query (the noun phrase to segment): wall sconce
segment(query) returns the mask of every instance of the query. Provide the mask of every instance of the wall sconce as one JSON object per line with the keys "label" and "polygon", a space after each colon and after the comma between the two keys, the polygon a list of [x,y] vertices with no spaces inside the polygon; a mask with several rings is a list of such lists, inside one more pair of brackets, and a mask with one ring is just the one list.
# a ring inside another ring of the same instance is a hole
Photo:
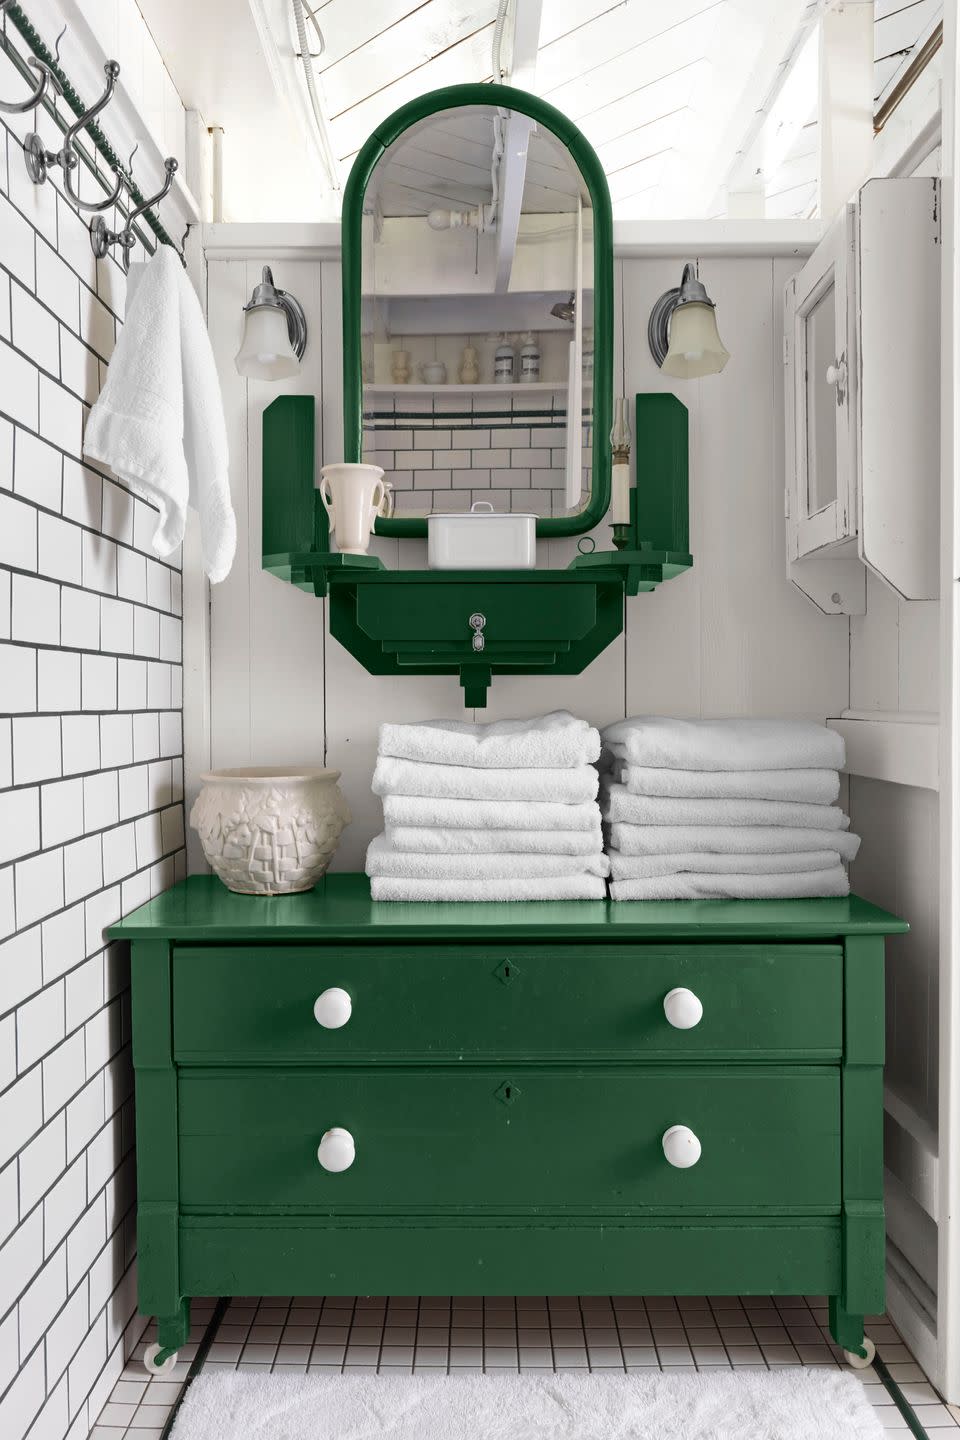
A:
{"label": "wall sconce", "polygon": [[240,347],[235,358],[236,371],[246,377],[275,381],[298,374],[307,341],[307,325],[302,305],[295,297],[274,286],[270,266],[263,266],[261,283],[255,287],[251,299],[244,308],[244,328]]}
{"label": "wall sconce", "polygon": [[730,356],[719,336],[716,323],[715,306],[697,275],[693,264],[687,263],[684,267],[680,286],[663,292],[651,311],[648,323],[648,344],[654,359],[664,373],[679,378],[690,379],[722,371]]}

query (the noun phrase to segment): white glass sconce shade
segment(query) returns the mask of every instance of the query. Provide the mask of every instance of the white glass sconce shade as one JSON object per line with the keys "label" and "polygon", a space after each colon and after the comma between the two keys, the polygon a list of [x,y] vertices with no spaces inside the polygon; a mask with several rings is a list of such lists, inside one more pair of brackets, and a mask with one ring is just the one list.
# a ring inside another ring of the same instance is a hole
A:
{"label": "white glass sconce shade", "polygon": [[721,372],[730,356],[720,338],[717,327],[715,309],[710,304],[690,303],[677,307],[671,318],[669,329],[669,349],[661,367],[663,373],[680,378],[693,378]]}
{"label": "white glass sconce shade", "polygon": [[719,336],[714,305],[691,263],[684,266],[680,287],[663,292],[651,311],[648,323],[648,344],[654,359],[663,372],[678,378],[689,379],[720,372],[730,357]]}
{"label": "white glass sconce shade", "polygon": [[243,336],[235,361],[238,372],[251,378],[277,380],[290,377],[300,372],[300,364],[289,339],[286,314],[280,307],[261,306],[245,312]]}
{"label": "white glass sconce shade", "polygon": [[240,347],[235,358],[235,364],[239,373],[247,377],[274,381],[297,375],[306,346],[307,328],[303,308],[295,297],[274,286],[270,268],[264,265],[261,283],[255,287],[252,298],[244,308],[244,328]]}

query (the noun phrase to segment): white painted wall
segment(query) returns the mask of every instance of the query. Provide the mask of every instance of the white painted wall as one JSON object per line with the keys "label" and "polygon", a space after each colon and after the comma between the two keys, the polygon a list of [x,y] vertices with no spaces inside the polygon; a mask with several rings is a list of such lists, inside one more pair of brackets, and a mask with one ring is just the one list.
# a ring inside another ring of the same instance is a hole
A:
{"label": "white painted wall", "polygon": [[[795,259],[706,258],[703,269],[732,359],[722,376],[670,387],[651,360],[646,343],[646,315],[660,291],[677,282],[677,261],[627,257],[616,264],[616,387],[624,394],[672,387],[691,411],[691,571],[650,595],[629,600],[625,633],[578,678],[497,677],[483,718],[528,715],[562,705],[601,724],[637,711],[693,715],[806,715],[821,720],[849,704],[847,618],[821,616],[785,580],[782,465],[781,293]],[[232,460],[231,481],[240,524],[238,558],[230,578],[211,591],[211,760],[216,765],[323,760],[343,770],[343,787],[356,816],[334,861],[337,869],[361,868],[366,845],[381,824],[380,807],[369,790],[380,721],[463,715],[459,687],[453,677],[372,677],[327,633],[325,604],[261,572],[259,559],[261,413],[278,389],[240,378],[233,367],[242,306],[264,262],[256,261],[212,260],[208,268],[209,320],[227,405]],[[289,248],[275,266],[277,280],[305,303],[312,339],[296,389],[319,396],[319,453],[332,461],[340,452],[340,274],[335,260],[293,260]],[[423,565],[423,542],[378,541],[387,564]],[[541,564],[565,565],[574,553],[574,541],[541,544]]]}
{"label": "white painted wall", "polygon": [[[931,1375],[943,1374],[936,1352],[936,1185],[921,1184],[921,1178],[938,1164],[940,944],[940,806],[938,791],[854,776],[849,783],[852,826],[865,840],[850,875],[856,890],[909,920],[911,932],[889,942],[887,975],[887,1186],[891,1225],[890,1312]],[[906,601],[868,571],[866,614],[850,618],[850,707],[860,715],[875,715],[879,722],[905,715],[940,720],[940,601]],[[898,131],[880,138],[890,169],[925,175],[939,173],[938,123],[919,122],[918,96]],[[895,145],[908,154],[918,135],[927,139],[905,167],[896,163]]]}

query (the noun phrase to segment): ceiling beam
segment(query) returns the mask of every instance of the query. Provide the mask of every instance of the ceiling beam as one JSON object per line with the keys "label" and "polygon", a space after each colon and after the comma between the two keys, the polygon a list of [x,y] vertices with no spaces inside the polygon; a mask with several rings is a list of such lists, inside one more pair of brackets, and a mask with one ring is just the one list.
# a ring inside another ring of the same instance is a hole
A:
{"label": "ceiling beam", "polygon": [[[525,116],[512,111],[505,127],[504,149],[499,168],[499,198],[494,289],[496,294],[508,291],[522,213],[529,138],[534,124]],[[543,0],[514,0],[512,11],[512,29],[509,71],[505,78],[511,85],[528,90],[532,89],[536,70]]]}
{"label": "ceiling beam", "polygon": [[870,176],[873,146],[874,19],[872,6],[853,4],[827,10],[821,18],[819,49],[819,213],[830,220]]}

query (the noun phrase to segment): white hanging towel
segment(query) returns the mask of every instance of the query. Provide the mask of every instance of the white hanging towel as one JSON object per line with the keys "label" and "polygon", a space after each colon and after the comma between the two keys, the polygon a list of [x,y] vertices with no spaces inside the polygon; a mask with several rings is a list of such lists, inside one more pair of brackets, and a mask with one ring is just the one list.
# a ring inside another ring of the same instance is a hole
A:
{"label": "white hanging towel", "polygon": [[844,763],[844,742],[840,735],[826,726],[808,721],[741,719],[686,720],[652,716],[628,719],[611,724],[602,733],[603,742],[616,758],[644,766],[716,771],[818,768],[840,770]]}
{"label": "white hanging towel", "polygon": [[188,505],[199,513],[203,567],[213,583],[223,580],[230,570],[236,546],[236,524],[229,491],[227,435],[221,395],[212,349],[199,302],[175,251],[162,243],[147,264],[131,264],[125,322],[108,369],[107,379],[86,424],[84,453],[108,466],[135,493],[159,509],[159,522],[152,544],[160,557],[173,552],[183,539]]}
{"label": "white hanging towel", "polygon": [[483,724],[441,719],[417,723],[385,723],[380,726],[378,754],[407,760],[485,768],[564,768],[595,762],[600,754],[599,731],[564,710],[525,720],[506,720]]}

